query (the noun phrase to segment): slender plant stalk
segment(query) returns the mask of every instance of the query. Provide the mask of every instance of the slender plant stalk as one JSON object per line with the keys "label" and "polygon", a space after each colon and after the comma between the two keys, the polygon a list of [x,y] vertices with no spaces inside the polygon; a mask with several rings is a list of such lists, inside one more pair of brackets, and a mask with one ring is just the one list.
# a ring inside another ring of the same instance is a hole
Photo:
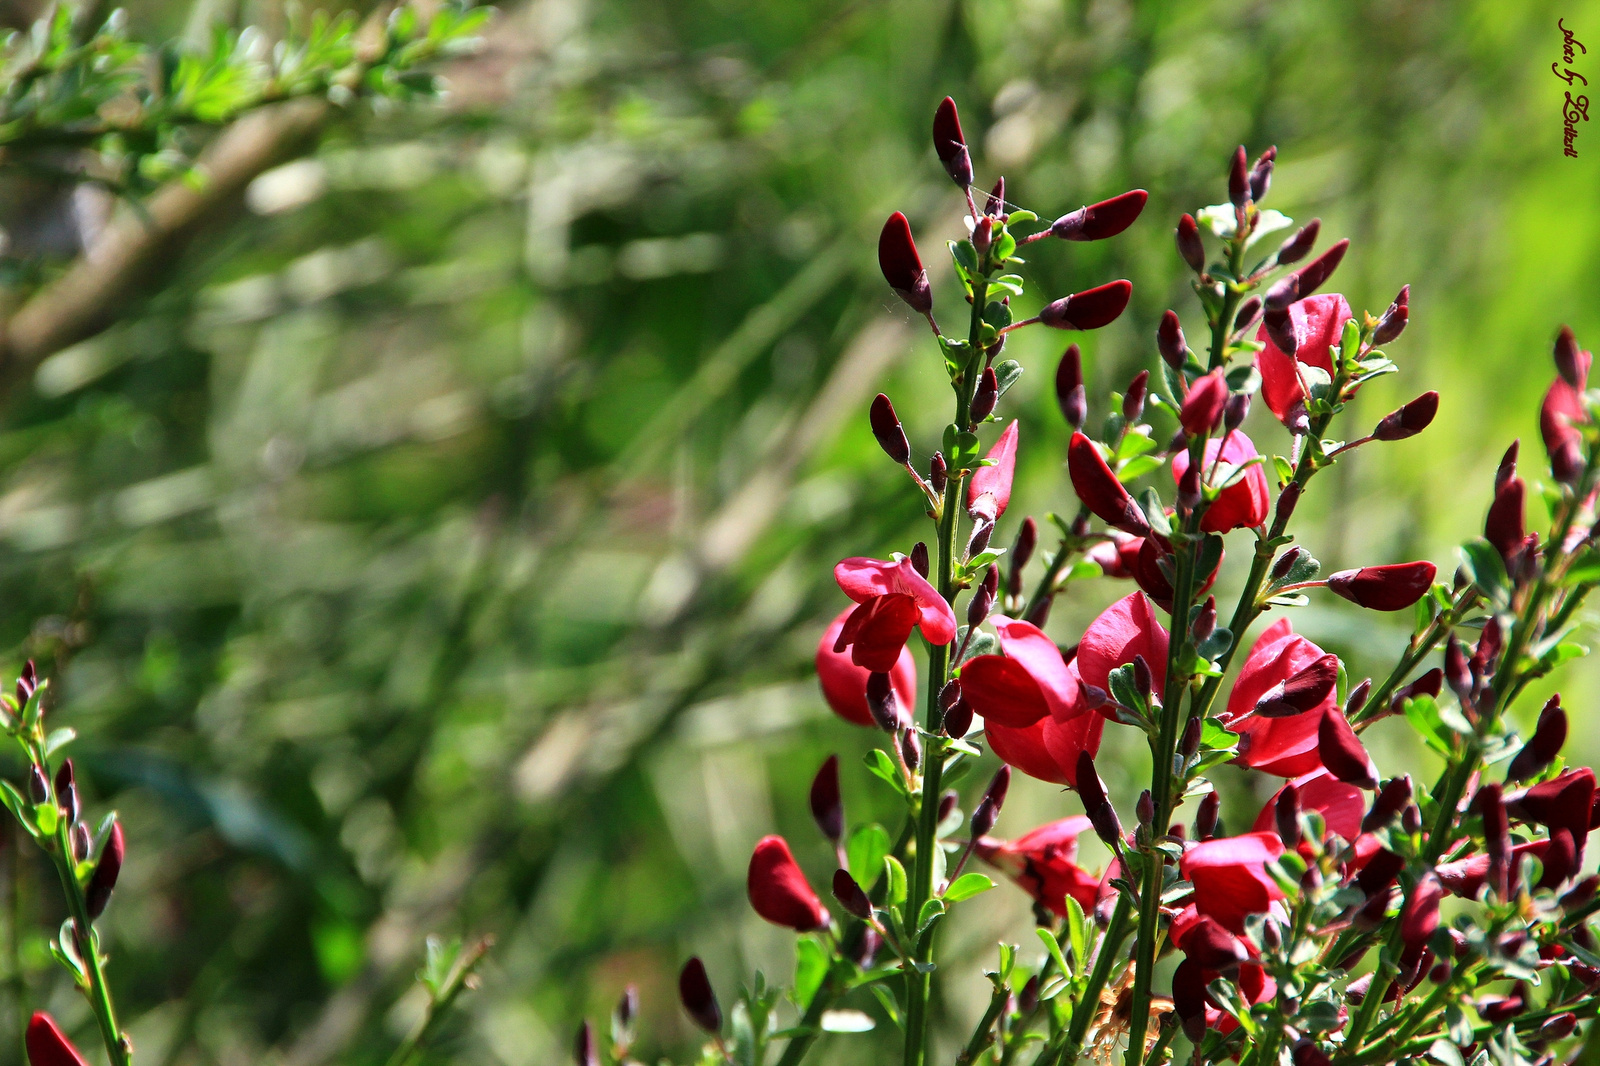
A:
{"label": "slender plant stalk", "polygon": [[55,846],[49,852],[62,884],[73,926],[76,952],[81,958],[88,984],[85,993],[98,1023],[112,1066],[129,1066],[132,1060],[132,1045],[117,1023],[114,1005],[105,976],[97,937],[90,918],[83,889],[78,880],[72,857],[71,828],[65,816],[59,818],[54,836]]}
{"label": "slender plant stalk", "polygon": [[476,968],[493,944],[492,938],[485,937],[461,952],[442,985],[430,998],[425,1010],[405,1039],[388,1059],[387,1066],[406,1066],[430,1041],[462,992],[473,986],[473,976]]}

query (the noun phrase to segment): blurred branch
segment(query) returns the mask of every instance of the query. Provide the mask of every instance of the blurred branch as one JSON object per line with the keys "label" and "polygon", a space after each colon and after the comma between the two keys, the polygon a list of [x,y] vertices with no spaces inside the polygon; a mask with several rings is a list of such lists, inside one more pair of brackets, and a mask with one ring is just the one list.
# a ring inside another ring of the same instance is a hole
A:
{"label": "blurred branch", "polygon": [[4,344],[0,348],[0,382],[12,384],[52,353],[100,334],[117,321],[127,301],[162,281],[165,267],[187,244],[204,223],[237,204],[252,179],[303,150],[326,121],[332,106],[320,99],[304,99],[252,113],[228,128],[202,156],[196,168],[204,179],[198,184],[174,181],[152,196],[140,212],[131,212],[107,230],[101,241],[62,276],[25,302],[5,324]]}

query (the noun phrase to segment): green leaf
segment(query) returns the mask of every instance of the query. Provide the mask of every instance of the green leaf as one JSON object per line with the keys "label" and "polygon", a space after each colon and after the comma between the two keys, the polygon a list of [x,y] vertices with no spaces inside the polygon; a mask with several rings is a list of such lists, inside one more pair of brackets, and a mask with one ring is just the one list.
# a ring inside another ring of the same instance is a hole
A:
{"label": "green leaf", "polygon": [[810,1003],[826,978],[830,965],[829,954],[813,936],[800,937],[796,944],[796,969],[793,993],[794,1002],[803,1012]]}
{"label": "green leaf", "polygon": [[976,435],[970,432],[960,431],[953,423],[945,427],[942,444],[950,471],[973,468],[979,457],[980,442]]}
{"label": "green leaf", "polygon": [[1118,479],[1125,482],[1135,480],[1160,468],[1164,465],[1163,459],[1157,456],[1146,455],[1129,459],[1120,466],[1117,472]]}
{"label": "green leaf", "polygon": [[997,381],[997,398],[1002,397],[1022,376],[1024,369],[1016,360],[1006,360],[994,365]]}
{"label": "green leaf", "polygon": [[898,907],[903,905],[907,897],[907,877],[905,869],[898,859],[891,855],[886,855],[884,859],[885,870],[888,878],[887,885],[886,902],[892,906]]}
{"label": "green leaf", "polygon": [[1287,484],[1294,476],[1294,468],[1287,458],[1275,454],[1271,458],[1280,488]]}
{"label": "green leaf", "polygon": [[0,799],[17,819],[19,823],[33,835],[38,836],[31,817],[28,812],[31,805],[10,782],[0,779]]}
{"label": "green leaf", "polygon": [[51,756],[67,744],[76,739],[77,733],[73,728],[63,727],[52,731],[47,737],[45,743],[45,751],[47,757]]}
{"label": "green leaf", "polygon": [[961,902],[997,886],[995,882],[980,872],[969,872],[961,876],[946,888],[943,898],[950,903]]}
{"label": "green leaf", "polygon": [[1430,696],[1424,694],[1405,700],[1404,716],[1428,746],[1443,756],[1449,757],[1454,751],[1450,734],[1457,731],[1448,729],[1441,716],[1437,702]]}
{"label": "green leaf", "polygon": [[846,844],[848,870],[865,891],[870,891],[883,869],[883,859],[890,853],[892,845],[888,832],[878,823],[870,823],[858,827],[851,833]]}
{"label": "green leaf", "polygon": [[881,749],[874,749],[863,757],[868,770],[887,782],[903,797],[909,799],[910,795],[906,784],[898,767],[888,754]]}
{"label": "green leaf", "polygon": [[975,277],[980,273],[975,249],[969,241],[956,241],[952,240],[947,243],[957,268],[968,278]]}
{"label": "green leaf", "polygon": [[1072,970],[1063,956],[1060,945],[1055,936],[1046,928],[1040,927],[1035,930],[1041,942],[1061,973],[1070,974]]}
{"label": "green leaf", "polygon": [[1574,559],[1563,575],[1559,583],[1564,587],[1592,584],[1600,581],[1600,549],[1591,548]]}
{"label": "green leaf", "polygon": [[1207,718],[1202,725],[1201,747],[1207,750],[1233,752],[1237,750],[1239,735],[1227,729],[1217,719]]}
{"label": "green leaf", "polygon": [[1460,549],[1468,576],[1481,591],[1497,606],[1509,605],[1510,583],[1500,552],[1482,537],[1464,543]]}
{"label": "green leaf", "polygon": [[37,827],[39,835],[48,837],[54,834],[59,823],[60,811],[53,803],[38,804],[34,809],[34,822]]}
{"label": "green leaf", "polygon": [[[1073,896],[1067,895],[1065,899],[1067,911],[1067,930],[1074,963],[1081,965],[1087,958],[1087,923],[1085,914],[1081,906]],[[1062,973],[1071,975],[1072,970],[1063,965]],[[1066,960],[1058,960],[1058,966]]]}

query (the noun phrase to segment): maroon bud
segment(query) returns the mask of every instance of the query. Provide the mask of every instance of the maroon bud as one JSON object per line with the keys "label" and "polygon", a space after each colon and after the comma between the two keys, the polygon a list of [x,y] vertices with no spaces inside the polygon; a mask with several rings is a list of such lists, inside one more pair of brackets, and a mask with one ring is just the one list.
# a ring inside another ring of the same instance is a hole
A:
{"label": "maroon bud", "polygon": [[1153,676],[1148,663],[1141,654],[1136,654],[1132,663],[1133,673],[1133,681],[1136,691],[1143,697],[1148,699],[1153,683]]}
{"label": "maroon bud", "polygon": [[1204,795],[1198,804],[1195,821],[1195,835],[1197,840],[1203,841],[1211,838],[1216,828],[1220,806],[1220,797],[1213,791]]}
{"label": "maroon bud", "polygon": [[1414,834],[1420,831],[1422,825],[1420,808],[1413,802],[1403,810],[1401,816],[1401,829],[1408,834]]}
{"label": "maroon bud", "polygon": [[1197,643],[1202,643],[1210,637],[1216,628],[1217,616],[1215,596],[1208,596],[1198,611],[1190,628],[1191,637]]}
{"label": "maroon bud", "polygon": [[908,221],[902,213],[896,212],[889,217],[880,234],[878,250],[880,269],[891,288],[915,311],[927,315],[932,309],[931,287],[913,239]]}
{"label": "maroon bud", "polygon": [[613,1011],[613,1019],[617,1028],[625,1037],[622,1043],[631,1045],[633,1038],[633,1027],[639,1014],[639,993],[636,985],[628,984]]}
{"label": "maroon bud", "polygon": [[1002,175],[996,182],[986,200],[984,210],[985,215],[1002,219],[1005,215],[1005,180]]}
{"label": "maroon bud", "polygon": [[1265,692],[1256,703],[1253,713],[1263,718],[1277,718],[1293,716],[1311,710],[1321,704],[1333,690],[1337,683],[1339,664],[1337,656],[1327,653]]}
{"label": "maroon bud", "polygon": [[1283,787],[1274,804],[1274,826],[1286,849],[1292,849],[1298,846],[1300,840],[1298,788],[1290,782]]}
{"label": "maroon bud", "polygon": [[1055,220],[1049,231],[1052,236],[1073,241],[1096,241],[1117,235],[1133,223],[1141,213],[1148,198],[1148,193],[1140,188],[1079,209]]}
{"label": "maroon bud", "polygon": [[1430,970],[1428,976],[1429,981],[1436,985],[1442,985],[1449,981],[1454,968],[1449,960],[1437,962]]}
{"label": "maroon bud", "polygon": [[929,554],[927,546],[924,542],[919,541],[913,547],[909,555],[910,562],[919,575],[925,578],[929,575]]}
{"label": "maroon bud", "polygon": [[1249,203],[1249,162],[1245,148],[1241,144],[1232,157],[1229,175],[1229,199],[1235,207],[1242,209]]}
{"label": "maroon bud", "polygon": [[936,494],[943,494],[946,487],[948,474],[946,461],[941,452],[936,451],[930,461],[930,473],[929,480],[930,486]]}
{"label": "maroon bud", "polygon": [[1332,1059],[1312,1041],[1308,1039],[1302,1039],[1295,1044],[1292,1052],[1293,1066],[1331,1066]]}
{"label": "maroon bud", "polygon": [[1585,387],[1589,365],[1589,361],[1579,347],[1574,334],[1570,327],[1563,325],[1558,335],[1554,348],[1554,358],[1558,373],[1562,380],[1573,389],[1581,392]]}
{"label": "maroon bud", "polygon": [[[1177,485],[1176,504],[1186,512],[1192,512],[1203,501],[1200,464],[1191,464],[1180,477]],[[1170,599],[1170,596],[1163,596],[1162,599]]]}
{"label": "maroon bud", "polygon": [[994,530],[994,523],[985,519],[975,524],[968,541],[967,552],[968,557],[980,554],[986,550]]}
{"label": "maroon bud", "polygon": [[1513,477],[1497,487],[1494,500],[1487,514],[1485,525],[1485,538],[1497,549],[1508,564],[1522,548],[1526,537],[1524,500],[1525,486],[1521,479]]}
{"label": "maroon bud", "polygon": [[1356,877],[1356,885],[1369,897],[1382,893],[1386,904],[1388,899],[1386,890],[1405,867],[1405,859],[1397,853],[1381,848],[1366,863]]}
{"label": "maroon bud", "polygon": [[91,921],[99,917],[105,910],[118,879],[125,855],[125,842],[120,822],[114,822],[95,869],[85,890],[86,908]]}
{"label": "maroon bud", "polygon": [[1179,743],[1179,751],[1186,759],[1194,757],[1198,752],[1203,732],[1203,726],[1201,720],[1197,717],[1191,717],[1186,726]]}
{"label": "maroon bud", "polygon": [[1175,969],[1172,976],[1172,997],[1174,1012],[1178,1015],[1185,1035],[1196,1047],[1200,1046],[1208,1029],[1206,1017],[1207,995],[1205,975],[1198,964],[1186,958]]}
{"label": "maroon bud", "polygon": [[959,793],[952,789],[948,789],[941,794],[938,810],[937,824],[942,825],[954,812],[959,802]]}
{"label": "maroon bud", "polygon": [[1320,219],[1314,218],[1294,233],[1281,244],[1277,253],[1276,261],[1279,265],[1286,266],[1297,262],[1306,256],[1314,246],[1320,231]]}
{"label": "maroon bud", "polygon": [[970,416],[974,423],[980,422],[989,417],[995,407],[998,395],[998,387],[997,376],[993,368],[989,367],[985,369],[978,382],[970,407]]}
{"label": "maroon bud", "polygon": [[1007,765],[1002,764],[993,777],[985,793],[985,798],[993,803],[996,816],[1000,813],[1007,797],[1011,780],[1011,768]]}
{"label": "maroon bud", "polygon": [[1179,419],[1186,434],[1192,437],[1204,437],[1220,423],[1228,397],[1228,387],[1220,368],[1200,377],[1190,389],[1181,406]]}
{"label": "maroon bud", "polygon": [[1076,788],[1085,807],[1085,811],[1102,842],[1115,851],[1121,848],[1122,832],[1115,810],[1105,796],[1104,786],[1096,771],[1093,758],[1087,750],[1080,752],[1076,770]]}
{"label": "maroon bud", "polygon": [[38,686],[38,675],[34,661],[29,659],[25,663],[19,675],[16,685],[16,698],[19,709],[24,708],[36,691]]}
{"label": "maroon bud", "polygon": [[977,628],[987,618],[992,610],[997,596],[999,571],[997,565],[991,564],[986,571],[984,578],[969,602],[967,617],[969,627]]}
{"label": "maroon bud", "polygon": [[1252,201],[1259,204],[1264,198],[1269,188],[1276,154],[1276,146],[1271,146],[1259,156],[1249,174],[1249,194]]}
{"label": "maroon bud", "polygon": [[1600,889],[1600,875],[1592,875],[1579,882],[1560,898],[1559,902],[1563,910],[1570,911],[1582,906],[1590,901]]}
{"label": "maroon bud", "polygon": [[1536,775],[1553,762],[1566,740],[1568,731],[1568,721],[1566,713],[1560,705],[1560,694],[1551,697],[1542,710],[1533,735],[1518,752],[1509,765],[1507,772],[1507,781],[1514,782],[1524,780]]}
{"label": "maroon bud", "polygon": [[1038,317],[1041,323],[1051,328],[1075,330],[1091,330],[1101,328],[1118,318],[1126,307],[1131,295],[1132,284],[1125,280],[1117,280],[1055,301],[1043,307]]}
{"label": "maroon bud", "polygon": [[1297,481],[1292,481],[1281,490],[1275,505],[1275,523],[1287,523],[1294,511],[1303,490],[1301,483]]}
{"label": "maroon bud", "polygon": [[947,173],[956,184],[964,188],[970,185],[973,179],[973,170],[968,149],[961,128],[955,102],[947,96],[938,106],[933,123],[933,137],[936,153]]}
{"label": "maroon bud", "polygon": [[1338,595],[1365,608],[1386,611],[1402,610],[1416,603],[1431,588],[1437,569],[1430,561],[1413,562],[1357,568],[1337,572],[1328,578],[1328,587]]}
{"label": "maroon bud", "polygon": [[1203,969],[1230,973],[1249,958],[1248,951],[1240,940],[1214,919],[1202,916],[1184,937],[1183,948],[1185,956]]}
{"label": "maroon bud", "polygon": [[993,219],[986,215],[979,219],[974,228],[971,239],[975,251],[980,259],[987,255],[992,245],[993,237]]}
{"label": "maroon bud", "polygon": [[943,719],[943,728],[946,735],[955,738],[964,737],[971,728],[974,712],[970,704],[963,696],[954,705],[945,715]]}
{"label": "maroon bud", "polygon": [[1566,828],[1551,829],[1547,847],[1542,858],[1544,870],[1536,888],[1556,888],[1565,880],[1579,871],[1580,859],[1575,836],[1571,830]]}
{"label": "maroon bud", "polygon": [[1372,689],[1372,678],[1366,678],[1351,690],[1347,696],[1344,707],[1344,714],[1347,719],[1357,715],[1364,707]]}
{"label": "maroon bud", "polygon": [[1090,511],[1111,525],[1137,535],[1143,535],[1148,529],[1148,524],[1139,508],[1106,463],[1093,443],[1081,433],[1075,432],[1069,445],[1068,461],[1069,475],[1076,493]]}
{"label": "maroon bud", "polygon": [[1185,213],[1180,219],[1175,231],[1175,241],[1180,255],[1195,273],[1203,273],[1205,268],[1205,252],[1196,221],[1190,214]]}
{"label": "maroon bud", "polygon": [[1181,370],[1189,353],[1178,315],[1170,309],[1163,314],[1157,333],[1158,350],[1163,360],[1174,370]]}
{"label": "maroon bud", "polygon": [[1412,799],[1413,787],[1410,777],[1407,775],[1389,780],[1379,792],[1371,808],[1364,817],[1361,826],[1361,833],[1369,833],[1386,824],[1398,814]]}
{"label": "maroon bud", "polygon": [[1499,898],[1504,899],[1509,895],[1509,861],[1511,854],[1507,813],[1502,801],[1502,787],[1497,782],[1481,786],[1472,799],[1471,807],[1481,818],[1485,842],[1485,850],[1489,859],[1488,882],[1493,885]]}
{"label": "maroon bud", "polygon": [[49,797],[49,789],[46,779],[40,769],[35,765],[29,768],[28,780],[30,797],[35,804],[41,804],[47,801]]}
{"label": "maroon bud", "polygon": [[1379,345],[1388,343],[1399,337],[1406,327],[1409,314],[1409,284],[1402,287],[1398,295],[1381,317],[1372,338],[1374,344]]}
{"label": "maroon bud", "polygon": [[1313,294],[1337,269],[1348,248],[1349,243],[1348,239],[1342,239],[1298,272],[1298,298],[1303,299]]}
{"label": "maroon bud", "polygon": [[[1306,554],[1305,549],[1295,545],[1280,555],[1271,568],[1270,575],[1274,581],[1280,581],[1284,579],[1301,557]],[[1290,487],[1294,487],[1292,482]]]}
{"label": "maroon bud", "polygon": [[910,454],[908,440],[894,410],[892,403],[885,394],[879,393],[870,405],[869,418],[872,432],[885,453],[897,464],[903,465],[909,462]]}
{"label": "maroon bud", "polygon": [[1233,331],[1238,332],[1245,330],[1254,323],[1262,311],[1263,303],[1259,297],[1252,296],[1241,305],[1235,317],[1233,324]]}
{"label": "maroon bud", "polygon": [[809,793],[810,809],[817,826],[825,838],[836,844],[841,840],[844,820],[844,813],[840,791],[837,755],[830,755],[821,766],[814,778]]}
{"label": "maroon bud", "polygon": [[1575,1031],[1578,1021],[1577,1015],[1571,1012],[1565,1012],[1549,1019],[1541,1026],[1538,1032],[1538,1039],[1542,1042],[1556,1042],[1565,1039]]}
{"label": "maroon bud", "polygon": [[1081,427],[1086,416],[1086,395],[1082,374],[1080,350],[1077,344],[1070,344],[1059,362],[1055,378],[1056,397],[1066,422],[1075,430]]}
{"label": "maroon bud", "polygon": [[1009,567],[1007,589],[1010,596],[1017,597],[1023,593],[1023,572],[1036,550],[1038,533],[1036,521],[1029,515],[1021,523],[1009,554]]}
{"label": "maroon bud", "polygon": [[872,909],[870,899],[850,873],[843,869],[838,869],[833,873],[832,892],[834,897],[848,913],[859,919],[865,920],[871,917]]}
{"label": "maroon bud", "polygon": [[73,851],[74,861],[80,861],[87,858],[92,847],[92,839],[87,825],[80,822],[72,826],[71,837],[71,843]]}
{"label": "maroon bud", "polygon": [[1497,492],[1516,475],[1516,469],[1519,452],[1520,441],[1514,440],[1502,457],[1495,476],[1495,488]]}
{"label": "maroon bud", "polygon": [[75,782],[72,759],[68,758],[62,764],[55,775],[55,792],[58,804],[62,807],[66,819],[69,825],[77,822],[81,813]]}
{"label": "maroon bud", "polygon": [[[1289,274],[1275,282],[1266,292],[1264,306],[1267,312],[1272,315],[1284,314],[1289,306],[1299,299],[1299,277],[1295,274]],[[1273,327],[1269,322],[1268,327],[1270,333]]]}
{"label": "maroon bud", "polygon": [[602,1066],[598,1048],[596,1044],[592,1027],[586,1019],[581,1025],[576,1036],[574,1048],[574,1060],[577,1066]]}
{"label": "maroon bud", "polygon": [[1131,382],[1123,398],[1122,409],[1125,421],[1130,424],[1138,422],[1144,411],[1148,388],[1149,370],[1141,370]]}
{"label": "maroon bud", "polygon": [[1417,435],[1433,421],[1438,409],[1438,392],[1430,391],[1420,395],[1400,408],[1383,417],[1373,431],[1372,436],[1379,441],[1395,441]]}
{"label": "maroon bud", "polygon": [[1378,785],[1377,770],[1366,750],[1342,713],[1331,708],[1324,713],[1318,729],[1318,752],[1323,765],[1339,780],[1363,789],[1376,789]]}
{"label": "maroon bud", "polygon": [[1240,393],[1229,395],[1224,408],[1223,427],[1226,432],[1231,432],[1238,429],[1247,416],[1251,405],[1250,394]]}
{"label": "maroon bud", "polygon": [[1038,1008],[1040,987],[1039,975],[1035,974],[1028,979],[1017,998],[1017,1007],[1020,1014],[1025,1017],[1032,1014]]}
{"label": "maroon bud", "polygon": [[679,986],[680,1000],[686,1012],[696,1024],[709,1033],[716,1034],[720,1031],[722,1019],[720,1008],[702,961],[697,957],[691,957],[680,971]]}
{"label": "maroon bud", "polygon": [[1140,825],[1148,826],[1153,822],[1155,814],[1154,801],[1149,789],[1142,791],[1136,802],[1136,817]]}
{"label": "maroon bud", "polygon": [[1439,925],[1439,905],[1445,891],[1437,876],[1431,870],[1416,882],[1407,898],[1400,917],[1400,933],[1402,941],[1407,948],[1421,947]]}
{"label": "maroon bud", "polygon": [[1263,315],[1262,324],[1270,340],[1286,355],[1292,356],[1298,351],[1298,339],[1286,310],[1272,307],[1270,301],[1271,297],[1269,291],[1269,301]]}
{"label": "maroon bud", "polygon": [[921,744],[915,731],[906,728],[898,734],[901,756],[909,770],[914,774],[920,768],[922,753]]}
{"label": "maroon bud", "polygon": [[888,673],[874,672],[869,675],[866,687],[866,695],[868,707],[875,723],[882,731],[894,733],[901,723],[900,712]]}

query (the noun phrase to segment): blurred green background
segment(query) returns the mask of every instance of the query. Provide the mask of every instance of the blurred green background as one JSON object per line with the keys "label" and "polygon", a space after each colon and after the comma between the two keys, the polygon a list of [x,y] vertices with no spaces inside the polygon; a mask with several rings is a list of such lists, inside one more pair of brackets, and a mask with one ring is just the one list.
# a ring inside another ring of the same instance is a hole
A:
{"label": "blurred green background", "polygon": [[[1360,397],[1345,437],[1424,388],[1443,393],[1440,419],[1419,439],[1360,450],[1318,481],[1301,509],[1301,538],[1328,568],[1427,556],[1448,569],[1487,507],[1492,467],[1515,436],[1538,471],[1536,411],[1558,322],[1600,340],[1600,128],[1580,127],[1577,160],[1562,157],[1559,17],[1595,49],[1600,2],[961,0],[537,0],[507,5],[440,105],[348,120],[307,157],[257,178],[245,207],[170,265],[170,280],[106,335],[53,356],[9,396],[0,425],[0,642],[55,669],[91,812],[121,810],[130,860],[109,916],[114,982],[143,1064],[379,1062],[417,1009],[405,993],[426,933],[497,935],[484,980],[436,1058],[508,1066],[561,1062],[580,1015],[601,1019],[628,981],[641,987],[644,1062],[695,1044],[673,988],[683,958],[701,953],[725,1002],[753,968],[787,980],[793,938],[749,913],[742,885],[751,844],[782,831],[818,885],[832,869],[802,797],[826,753],[842,753],[850,821],[899,817],[857,760],[874,738],[827,713],[809,669],[817,634],[844,602],[829,573],[838,557],[904,550],[928,532],[915,492],[867,433],[867,400],[889,391],[924,465],[949,414],[937,349],[877,275],[873,241],[890,210],[909,213],[946,314],[960,302],[940,242],[959,234],[959,196],[934,161],[927,129],[940,96],[958,100],[982,183],[1004,173],[1010,200],[1049,217],[1136,185],[1152,192],[1142,220],[1110,243],[1033,245],[1026,305],[1121,276],[1136,284],[1128,314],[1084,343],[1093,412],[1154,356],[1154,324],[1170,305],[1196,334],[1202,322],[1170,237],[1178,213],[1221,200],[1232,146],[1281,150],[1268,205],[1353,243],[1334,286],[1375,312],[1410,282],[1413,325],[1390,350],[1403,369]],[[1026,329],[1007,348],[1028,370],[1001,410],[1022,420],[1017,490],[996,542],[1008,544],[1021,515],[1068,508],[1063,427],[1049,384],[1064,338]],[[61,916],[46,870],[10,838],[3,862],[22,932],[7,1003],[52,1009],[90,1045],[92,1023],[43,945]],[[1006,887],[954,923],[944,942],[943,1059],[979,1011],[995,937],[1032,946],[1027,901]],[[1388,669],[1404,635],[1389,620],[1316,602],[1295,624],[1367,674]],[[142,3],[133,21],[149,37],[201,35],[209,22],[281,19],[276,0]],[[1050,785],[1016,787],[998,830],[1008,836],[1079,808]],[[1101,578],[1071,585],[1050,621],[1062,644],[1125,587]],[[1125,800],[1145,770],[1131,736],[1112,728],[1102,772]],[[1374,746],[1384,771],[1429,767],[1419,746],[1389,721]],[[877,1034],[828,1037],[816,1061],[868,1062],[893,1041]],[[1597,688],[1592,662],[1561,678],[1568,706],[1585,715]],[[1287,443],[1261,410],[1246,425],[1264,451]],[[1242,826],[1257,809],[1232,778],[1227,820]],[[1600,756],[1592,730],[1576,728],[1570,759]],[[8,1008],[0,1062],[18,1061]]]}

